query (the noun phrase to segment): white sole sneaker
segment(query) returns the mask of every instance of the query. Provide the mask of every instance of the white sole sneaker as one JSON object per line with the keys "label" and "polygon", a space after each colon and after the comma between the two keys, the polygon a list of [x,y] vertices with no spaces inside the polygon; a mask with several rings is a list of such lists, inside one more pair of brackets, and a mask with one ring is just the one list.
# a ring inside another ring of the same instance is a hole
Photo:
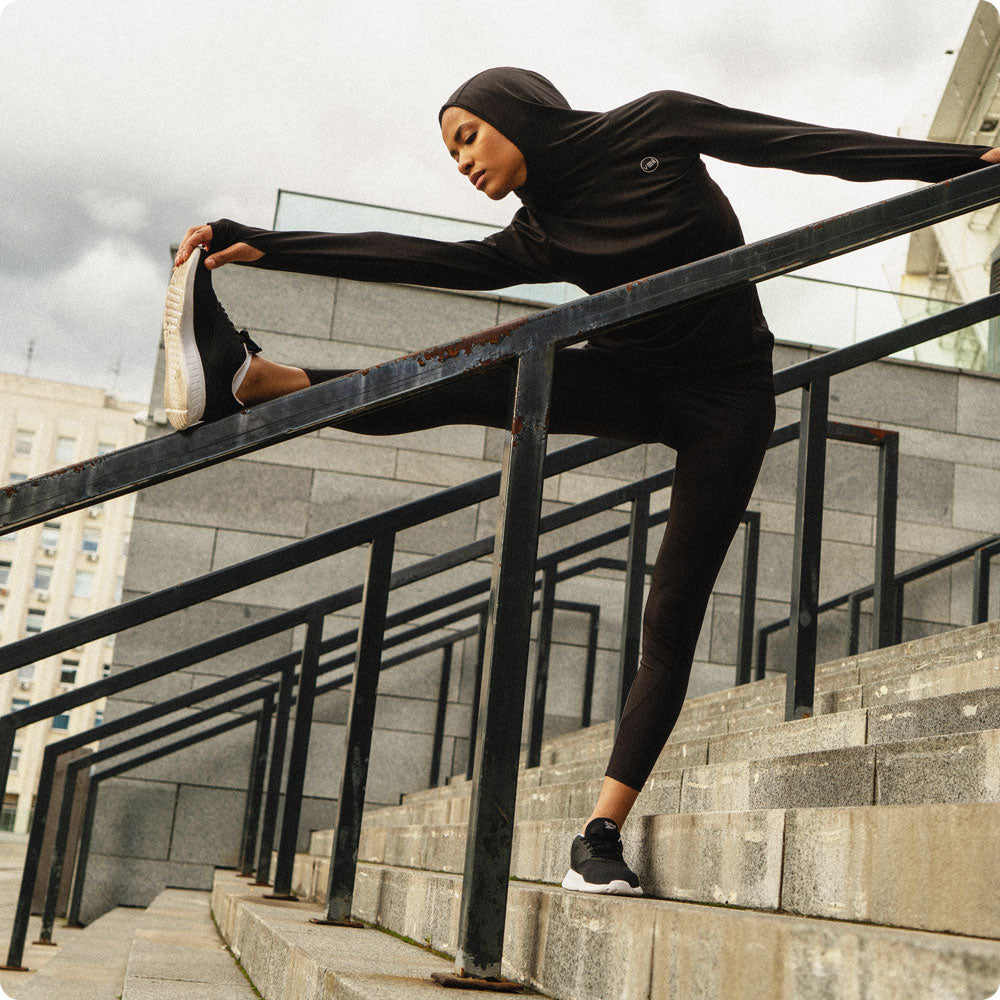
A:
{"label": "white sole sneaker", "polygon": [[167,291],[163,317],[163,338],[165,353],[164,406],[169,423],[177,430],[183,430],[199,422],[205,410],[206,398],[206,386],[205,375],[195,336],[194,323],[194,281],[202,248],[195,248],[187,260],[173,270]]}
{"label": "white sole sneaker", "polygon": [[594,884],[586,882],[580,874],[571,868],[561,883],[562,887],[569,890],[592,893],[637,896],[644,895],[640,886],[633,887],[623,880],[614,880],[606,884]]}

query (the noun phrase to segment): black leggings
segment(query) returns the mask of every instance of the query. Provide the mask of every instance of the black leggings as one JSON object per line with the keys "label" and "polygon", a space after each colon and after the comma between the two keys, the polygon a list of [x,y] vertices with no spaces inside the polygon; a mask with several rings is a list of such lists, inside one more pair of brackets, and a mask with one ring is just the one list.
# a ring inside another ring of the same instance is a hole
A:
{"label": "black leggings", "polygon": [[[730,375],[721,383],[675,380],[667,370],[635,367],[619,355],[597,349],[563,349],[555,357],[549,431],[607,437],[639,443],[662,442],[677,450],[669,518],[655,564],[643,617],[642,651],[637,674],[628,696],[606,774],[638,791],[644,784],[677,719],[685,697],[694,651],[712,588],[751,495],[774,422],[774,397],[770,372],[758,366],[754,374]],[[364,434],[395,434],[449,424],[477,424],[509,429],[513,367],[501,365],[339,425],[344,429]],[[312,384],[348,373],[343,371],[305,369]]]}

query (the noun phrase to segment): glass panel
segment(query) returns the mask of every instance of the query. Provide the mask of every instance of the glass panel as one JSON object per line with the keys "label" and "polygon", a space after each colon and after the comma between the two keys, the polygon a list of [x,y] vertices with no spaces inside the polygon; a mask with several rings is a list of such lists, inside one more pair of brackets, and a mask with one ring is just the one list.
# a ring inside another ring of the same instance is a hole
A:
{"label": "glass panel", "polygon": [[34,575],[33,588],[37,591],[48,591],[50,586],[53,569],[51,566],[36,565]]}
{"label": "glass panel", "polygon": [[66,730],[69,728],[70,716],[67,714],[61,714],[52,718],[52,728],[58,730]]}
{"label": "glass panel", "polygon": [[60,673],[60,684],[75,684],[77,671],[76,668],[72,668],[63,666]]}
{"label": "glass panel", "polygon": [[[417,212],[413,212],[295,192],[279,191],[274,226],[275,230],[299,230],[329,232],[359,232],[380,231],[444,241],[478,240],[498,231],[499,226]],[[564,283],[526,284],[497,290],[493,293],[548,305],[561,303],[580,297],[583,293],[575,286]]]}
{"label": "glass panel", "polygon": [[9,583],[10,571],[12,565],[10,561],[0,561],[0,586],[5,586]]}
{"label": "glass panel", "polygon": [[41,610],[32,609],[27,611],[25,630],[29,633],[37,633],[43,630],[44,624],[45,612]]}
{"label": "glass panel", "polygon": [[18,680],[30,681],[34,679],[35,671],[35,664],[31,663],[20,666],[17,671],[17,676]]}
{"label": "glass panel", "polygon": [[60,527],[58,524],[47,523],[43,527],[40,534],[40,547],[47,549],[54,549],[58,546]]}
{"label": "glass panel", "polygon": [[100,532],[95,530],[84,530],[82,538],[81,551],[85,553],[97,553],[99,548]]}
{"label": "glass panel", "polygon": [[94,574],[86,571],[77,571],[75,575],[73,592],[73,596],[78,597],[87,598],[92,597]]}

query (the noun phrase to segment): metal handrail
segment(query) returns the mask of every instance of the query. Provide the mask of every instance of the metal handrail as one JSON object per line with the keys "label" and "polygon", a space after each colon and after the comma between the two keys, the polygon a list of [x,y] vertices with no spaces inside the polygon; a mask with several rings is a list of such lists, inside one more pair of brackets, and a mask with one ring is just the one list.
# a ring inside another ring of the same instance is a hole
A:
{"label": "metal handrail", "polygon": [[[998,168],[982,170],[590,297],[326,383],[182,435],[172,435],[4,489],[0,495],[0,524],[12,530],[147,486],[385,406],[486,365],[517,363],[512,428],[500,479],[500,513],[494,549],[494,575],[483,681],[482,712],[472,799],[456,963],[460,975],[499,976],[505,916],[504,900],[509,863],[532,590],[535,569],[554,349],[649,318],[674,306],[730,290],[1000,201]],[[788,675],[786,718],[811,713],[826,430],[830,375],[1000,313],[999,293],[917,323],[904,330],[806,362],[775,376],[776,392],[803,388],[793,587],[794,671]],[[365,785],[381,643],[384,635],[394,533],[377,534],[368,520],[356,528],[359,543],[372,541],[372,556],[365,586],[349,726],[360,753],[343,779],[356,791]],[[338,828],[349,832],[338,840],[331,863],[328,920],[349,919],[357,839],[361,815],[343,816],[346,799],[342,784]],[[311,615],[296,724],[308,730],[319,643],[319,607]],[[639,544],[630,547],[629,601],[634,602],[635,571],[644,565]],[[633,499],[633,520],[641,520],[638,493]]]}
{"label": "metal handrail", "polygon": [[[897,592],[896,611],[896,621],[901,623],[903,607],[902,589],[905,584],[910,583],[970,558],[980,558],[988,568],[988,559],[1000,552],[1000,534],[993,534],[894,574],[893,581]],[[786,617],[760,626],[757,630],[757,642],[755,660],[755,674],[758,679],[764,676],[769,636],[789,626],[790,620]],[[821,613],[871,598],[874,592],[874,585],[853,589],[819,604],[817,610]],[[986,609],[981,607],[981,594],[988,594],[988,587],[981,586],[973,595],[972,624],[985,622],[987,615]],[[857,654],[857,632],[853,623],[848,632],[847,656]],[[987,567],[983,572],[988,582],[989,571]]]}

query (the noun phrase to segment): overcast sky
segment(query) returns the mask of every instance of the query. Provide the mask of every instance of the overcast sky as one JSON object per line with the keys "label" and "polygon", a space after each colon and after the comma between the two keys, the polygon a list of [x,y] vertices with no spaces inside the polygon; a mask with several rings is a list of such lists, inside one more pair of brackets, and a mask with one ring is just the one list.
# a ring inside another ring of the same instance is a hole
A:
{"label": "overcast sky", "polygon": [[[928,89],[963,36],[974,6],[971,0],[772,0],[766,5],[737,0],[493,0],[473,5],[466,0],[234,0],[141,0],[0,0],[0,191],[0,369],[24,373],[29,341],[34,341],[31,375],[101,386],[146,403],[170,261],[168,248],[190,225],[224,216],[269,227],[280,188],[505,224],[519,205],[513,197],[495,204],[460,181],[437,132],[436,110],[460,82],[490,65],[521,65],[546,74],[576,107],[603,111],[654,89],[672,88],[791,118],[894,134],[913,109],[937,104]],[[907,190],[906,181],[864,185],[711,162],[708,168],[730,195],[749,239],[761,238]],[[860,262],[831,262],[821,274],[884,288],[883,247]]]}

